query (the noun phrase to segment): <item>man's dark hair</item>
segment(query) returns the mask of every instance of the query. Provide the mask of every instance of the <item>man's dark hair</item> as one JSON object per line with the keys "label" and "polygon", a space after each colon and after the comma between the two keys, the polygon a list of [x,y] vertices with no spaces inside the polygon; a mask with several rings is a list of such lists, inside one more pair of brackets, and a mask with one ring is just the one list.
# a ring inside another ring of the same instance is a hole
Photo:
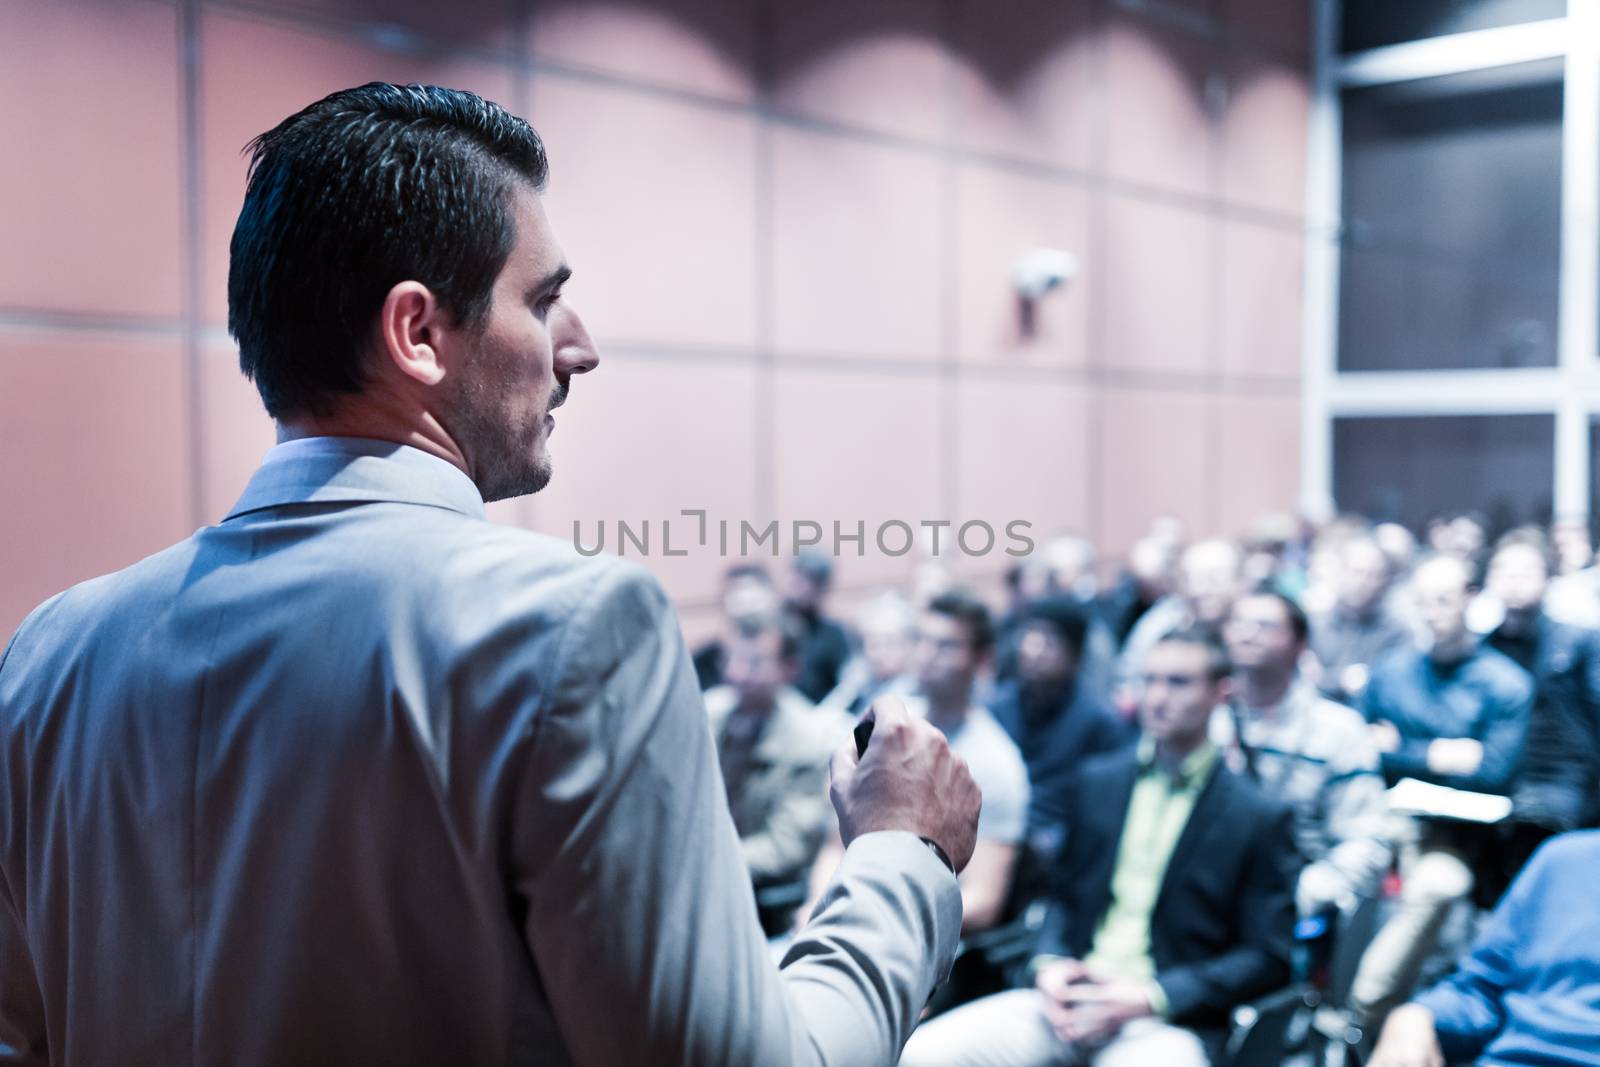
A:
{"label": "man's dark hair", "polygon": [[1075,658],[1081,658],[1088,631],[1088,620],[1084,612],[1072,597],[1064,595],[1051,595],[1036,599],[1028,604],[1022,612],[1022,624],[1037,623],[1048,627],[1067,645]]}
{"label": "man's dark hair", "polygon": [[1206,674],[1210,682],[1215,683],[1231,674],[1232,666],[1230,657],[1215,628],[1201,624],[1196,624],[1176,629],[1163,636],[1156,644],[1176,643],[1201,647],[1207,652]]}
{"label": "man's dark hair", "polygon": [[468,91],[374,82],[326,96],[251,141],[248,187],[232,237],[229,279],[229,330],[240,346],[241,370],[254,381],[272,417],[327,413],[338,394],[358,393],[364,385],[361,353],[388,291],[401,281],[415,280],[429,287],[458,324],[469,329],[482,324],[489,309],[493,286],[516,241],[510,198],[517,181],[541,190],[548,171],[544,145],[528,122]]}
{"label": "man's dark hair", "polygon": [[1297,643],[1304,646],[1308,641],[1310,628],[1307,613],[1294,599],[1268,584],[1264,584],[1251,590],[1235,601],[1235,609],[1239,602],[1246,599],[1265,598],[1277,602],[1283,609],[1287,623]]}
{"label": "man's dark hair", "polygon": [[927,608],[929,612],[952,618],[965,625],[970,643],[975,652],[982,654],[989,650],[993,643],[993,625],[988,607],[972,593],[961,590],[952,590],[940,594],[932,599]]}

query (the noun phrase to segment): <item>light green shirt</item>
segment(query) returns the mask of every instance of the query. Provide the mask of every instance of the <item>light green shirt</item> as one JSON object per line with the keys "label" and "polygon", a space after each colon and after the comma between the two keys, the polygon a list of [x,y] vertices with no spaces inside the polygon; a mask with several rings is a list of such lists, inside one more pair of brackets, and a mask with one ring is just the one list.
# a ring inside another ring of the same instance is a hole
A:
{"label": "light green shirt", "polygon": [[1218,758],[1218,750],[1208,741],[1186,757],[1175,776],[1167,773],[1155,762],[1155,745],[1146,738],[1139,750],[1140,770],[1131,795],[1111,883],[1111,902],[1098,927],[1086,963],[1098,970],[1122,978],[1149,983],[1153,1007],[1159,1015],[1165,1012],[1165,997],[1154,980],[1156,969],[1150,954],[1150,923],[1168,863],[1198,798]]}

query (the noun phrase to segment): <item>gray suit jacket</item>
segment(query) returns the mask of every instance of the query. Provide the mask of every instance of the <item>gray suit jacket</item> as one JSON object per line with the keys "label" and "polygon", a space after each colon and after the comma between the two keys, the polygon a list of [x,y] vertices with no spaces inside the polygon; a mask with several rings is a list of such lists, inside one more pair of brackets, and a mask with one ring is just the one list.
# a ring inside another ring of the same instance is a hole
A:
{"label": "gray suit jacket", "polygon": [[961,916],[956,881],[911,834],[874,834],[858,839],[782,974],[769,963],[689,658],[668,600],[644,568],[610,557],[583,558],[561,541],[487,522],[473,483],[443,460],[384,442],[323,438],[275,448],[228,519],[124,571],[79,585],[45,603],[24,622],[0,662],[0,1064],[101,1065],[495,1064],[891,1064],[954,949]]}

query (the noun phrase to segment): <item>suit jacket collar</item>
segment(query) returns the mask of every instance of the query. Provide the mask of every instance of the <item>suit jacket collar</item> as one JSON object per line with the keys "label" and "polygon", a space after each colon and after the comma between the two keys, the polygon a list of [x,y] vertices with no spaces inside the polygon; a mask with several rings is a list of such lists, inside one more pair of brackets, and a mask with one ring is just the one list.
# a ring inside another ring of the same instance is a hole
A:
{"label": "suit jacket collar", "polygon": [[1176,773],[1171,775],[1158,766],[1156,755],[1156,743],[1147,736],[1140,740],[1135,750],[1138,774],[1159,773],[1165,774],[1176,784],[1186,787],[1195,783],[1207,781],[1220,755],[1215,745],[1208,739],[1183,759]]}
{"label": "suit jacket collar", "polygon": [[[1205,771],[1205,781],[1169,858],[1151,914],[1152,929],[1162,913],[1173,886],[1181,879],[1192,856],[1208,833],[1219,824],[1230,792],[1230,784],[1224,780],[1229,776],[1220,759],[1212,759]],[[1111,884],[1135,784],[1144,768],[1136,750],[1122,754],[1105,782],[1104,803],[1095,806],[1095,811],[1108,820],[1116,820],[1109,847],[1094,868],[1093,922],[1098,923],[1110,902]]]}
{"label": "suit jacket collar", "polygon": [[1222,823],[1230,794],[1227,778],[1228,774],[1220,759],[1212,760],[1206,771],[1206,778],[1195,801],[1189,817],[1171,853],[1151,915],[1152,929],[1173,888],[1184,876],[1191,858],[1208,834]]}
{"label": "suit jacket collar", "polygon": [[452,463],[417,448],[389,441],[350,437],[314,437],[285,442],[270,449],[243,494],[224,521],[261,509],[304,503],[398,502],[445,508],[477,519],[487,517],[483,500],[472,480]]}

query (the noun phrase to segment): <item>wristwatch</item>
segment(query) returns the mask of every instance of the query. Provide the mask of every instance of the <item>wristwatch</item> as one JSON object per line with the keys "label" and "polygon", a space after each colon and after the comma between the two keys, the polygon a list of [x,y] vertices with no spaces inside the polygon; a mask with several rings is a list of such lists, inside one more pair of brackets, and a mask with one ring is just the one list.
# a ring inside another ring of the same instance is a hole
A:
{"label": "wristwatch", "polygon": [[956,873],[952,860],[941,846],[931,838],[924,836],[918,838],[929,847],[942,864],[950,870],[952,874]]}

